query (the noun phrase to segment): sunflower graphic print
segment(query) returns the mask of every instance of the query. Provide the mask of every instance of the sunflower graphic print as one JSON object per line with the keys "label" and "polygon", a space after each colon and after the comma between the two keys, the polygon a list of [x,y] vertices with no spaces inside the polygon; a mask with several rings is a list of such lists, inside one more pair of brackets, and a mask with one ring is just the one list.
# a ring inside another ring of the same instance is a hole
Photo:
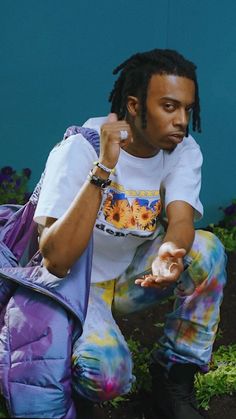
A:
{"label": "sunflower graphic print", "polygon": [[121,231],[128,230],[130,234],[141,236],[149,236],[156,230],[158,218],[161,212],[161,202],[159,192],[158,190],[152,191],[148,190],[136,191],[125,190],[122,186],[123,185],[112,183],[110,193],[104,200],[100,213],[100,220],[102,219],[111,226],[109,227]]}

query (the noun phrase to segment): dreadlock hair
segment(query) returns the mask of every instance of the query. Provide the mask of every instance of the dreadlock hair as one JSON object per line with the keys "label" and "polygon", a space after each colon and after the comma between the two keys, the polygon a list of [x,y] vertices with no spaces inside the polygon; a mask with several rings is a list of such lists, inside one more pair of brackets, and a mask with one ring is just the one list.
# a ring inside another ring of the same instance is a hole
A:
{"label": "dreadlock hair", "polygon": [[174,75],[188,78],[194,81],[195,87],[195,103],[192,114],[192,125],[193,131],[201,132],[200,106],[198,85],[196,73],[196,65],[190,61],[186,60],[181,54],[174,50],[164,49],[156,49],[149,51],[135,54],[115,68],[112,74],[120,74],[114,85],[109,97],[109,102],[111,102],[111,111],[117,114],[119,120],[125,118],[127,112],[126,107],[128,96],[139,96],[141,107],[141,115],[142,127],[146,129],[146,108],[147,90],[151,76],[155,74],[163,75]]}

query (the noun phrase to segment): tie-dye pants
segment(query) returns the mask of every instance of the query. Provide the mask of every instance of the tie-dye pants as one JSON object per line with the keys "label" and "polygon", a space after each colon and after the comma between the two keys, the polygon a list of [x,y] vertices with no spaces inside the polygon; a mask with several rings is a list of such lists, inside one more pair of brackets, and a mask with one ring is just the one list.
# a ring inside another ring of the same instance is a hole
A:
{"label": "tie-dye pants", "polygon": [[74,377],[74,388],[80,395],[94,401],[108,400],[129,391],[133,381],[131,356],[126,342],[112,315],[112,311],[123,313],[128,313],[143,309],[162,302],[171,295],[175,295],[173,311],[167,314],[163,335],[159,343],[159,348],[155,354],[156,360],[168,367],[175,362],[190,363],[195,363],[202,369],[207,368],[210,358],[219,320],[219,310],[222,299],[223,289],[226,280],[225,267],[226,260],[223,245],[213,234],[205,231],[198,230],[191,250],[184,259],[185,269],[178,283],[164,290],[151,288],[144,288],[134,284],[134,278],[149,268],[162,242],[162,236],[157,237],[154,241],[147,241],[137,249],[135,256],[130,266],[119,278],[96,284],[92,284],[87,315],[82,336],[75,342],[72,361]]}

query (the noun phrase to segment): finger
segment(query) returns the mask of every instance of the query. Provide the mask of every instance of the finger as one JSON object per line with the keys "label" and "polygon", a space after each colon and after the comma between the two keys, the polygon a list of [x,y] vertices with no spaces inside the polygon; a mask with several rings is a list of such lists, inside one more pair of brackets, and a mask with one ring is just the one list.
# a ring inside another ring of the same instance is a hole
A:
{"label": "finger", "polygon": [[136,279],[135,282],[136,285],[139,285],[143,287],[147,286],[149,284],[155,284],[155,281],[149,278],[139,278],[141,279]]}
{"label": "finger", "polygon": [[142,278],[139,278],[135,280],[135,284],[137,285],[146,286],[149,284],[152,284],[162,288],[165,287],[169,286],[171,284],[176,281],[176,276],[175,274],[171,274],[167,277],[160,277],[148,275]]}
{"label": "finger", "polygon": [[139,279],[141,280],[136,280],[135,283],[136,285],[140,285],[142,287],[146,287],[151,285],[152,284],[153,286],[157,286],[156,285],[155,281],[152,281],[148,279],[147,281],[147,279],[143,280]]}
{"label": "finger", "polygon": [[122,126],[122,124],[119,124],[118,128],[117,126],[118,130],[118,135],[120,143],[120,145],[122,148],[126,147],[129,143],[133,142],[132,133],[130,126],[124,121],[125,122]]}
{"label": "finger", "polygon": [[136,278],[135,283],[139,283],[145,281],[145,280],[151,282],[151,281],[155,281],[157,277],[155,275],[149,274],[147,274],[139,278]]}
{"label": "finger", "polygon": [[135,282],[136,285],[140,285],[145,282],[150,282],[145,279],[136,279]]}
{"label": "finger", "polygon": [[135,282],[136,285],[140,285],[142,287],[150,287],[157,288],[163,290],[164,290],[169,287],[168,286],[172,284],[173,281],[169,283],[169,282],[166,281],[162,283],[161,282],[157,282],[148,280],[144,279],[146,280],[139,280],[135,281]]}
{"label": "finger", "polygon": [[110,113],[109,115],[108,113],[107,122],[109,123],[113,123],[118,121],[118,118],[116,113]]}
{"label": "finger", "polygon": [[128,145],[128,144],[133,143],[133,137],[131,136],[127,136],[129,137],[125,140],[120,140],[120,147],[123,148]]}

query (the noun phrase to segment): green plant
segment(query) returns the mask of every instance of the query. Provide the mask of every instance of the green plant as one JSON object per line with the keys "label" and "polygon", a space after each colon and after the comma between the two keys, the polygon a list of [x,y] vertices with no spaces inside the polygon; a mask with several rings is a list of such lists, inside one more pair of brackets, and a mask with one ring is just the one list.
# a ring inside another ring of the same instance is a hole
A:
{"label": "green plant", "polygon": [[135,395],[140,391],[151,392],[151,377],[149,371],[149,364],[150,358],[152,351],[156,349],[159,346],[155,343],[151,350],[143,346],[142,346],[140,342],[136,340],[131,336],[127,341],[130,350],[132,355],[133,365],[133,373],[136,379],[133,383],[130,393],[126,395],[118,397],[112,400],[103,403],[103,405],[109,404],[111,407],[116,408],[118,407],[120,403],[126,402],[130,400],[130,395]]}
{"label": "green plant", "polygon": [[210,227],[213,233],[221,240],[227,251],[235,251],[236,249],[236,199],[233,199],[231,204],[225,208],[220,208],[223,212],[223,217],[221,221],[220,221],[218,225],[211,224]]}
{"label": "green plant", "polygon": [[[208,410],[210,402],[213,396],[221,396],[227,394],[231,395],[236,392],[236,344],[232,345],[226,346],[221,346],[213,353],[212,360],[209,372],[205,374],[199,373],[196,375],[195,384],[196,396],[199,404],[203,409]],[[130,395],[134,395],[140,392],[151,392],[151,379],[148,368],[151,354],[158,346],[156,343],[151,350],[142,346],[140,342],[131,337],[128,339],[128,343],[133,359],[133,372],[136,377],[136,380],[133,384],[131,391],[128,395],[121,396],[107,402],[103,402],[103,406],[108,404],[113,408],[117,408],[121,403],[128,402],[130,398]]]}
{"label": "green plant", "polygon": [[142,346],[140,342],[130,337],[127,341],[130,350],[132,355],[133,363],[133,373],[136,379],[132,386],[131,393],[136,393],[142,390],[147,392],[151,390],[151,379],[149,371],[149,364],[150,358],[152,351],[156,349],[158,345],[156,343],[151,350],[147,348]]}
{"label": "green plant", "polygon": [[233,394],[236,390],[236,344],[232,345],[219,347],[213,354],[212,362],[210,370],[207,374],[197,374],[195,384],[197,400],[198,400],[200,406],[208,411],[210,401],[213,396],[220,396],[226,394]]}
{"label": "green plant", "polygon": [[216,341],[222,338],[223,338],[223,332],[221,328],[218,328],[216,335]]}
{"label": "green plant", "polygon": [[11,166],[7,166],[0,169],[0,204],[22,204],[26,203],[30,195],[28,191],[28,182],[31,174],[31,170],[27,168],[23,169],[20,173],[17,173]]}
{"label": "green plant", "polygon": [[222,220],[220,221],[220,225],[224,227],[229,229],[235,227],[236,227],[236,199],[233,199],[231,204],[225,208],[220,208],[223,212],[224,215]]}
{"label": "green plant", "polygon": [[236,227],[234,227],[230,229],[223,227],[216,226],[212,225],[212,232],[220,239],[224,246],[227,251],[231,252],[236,250]]}

